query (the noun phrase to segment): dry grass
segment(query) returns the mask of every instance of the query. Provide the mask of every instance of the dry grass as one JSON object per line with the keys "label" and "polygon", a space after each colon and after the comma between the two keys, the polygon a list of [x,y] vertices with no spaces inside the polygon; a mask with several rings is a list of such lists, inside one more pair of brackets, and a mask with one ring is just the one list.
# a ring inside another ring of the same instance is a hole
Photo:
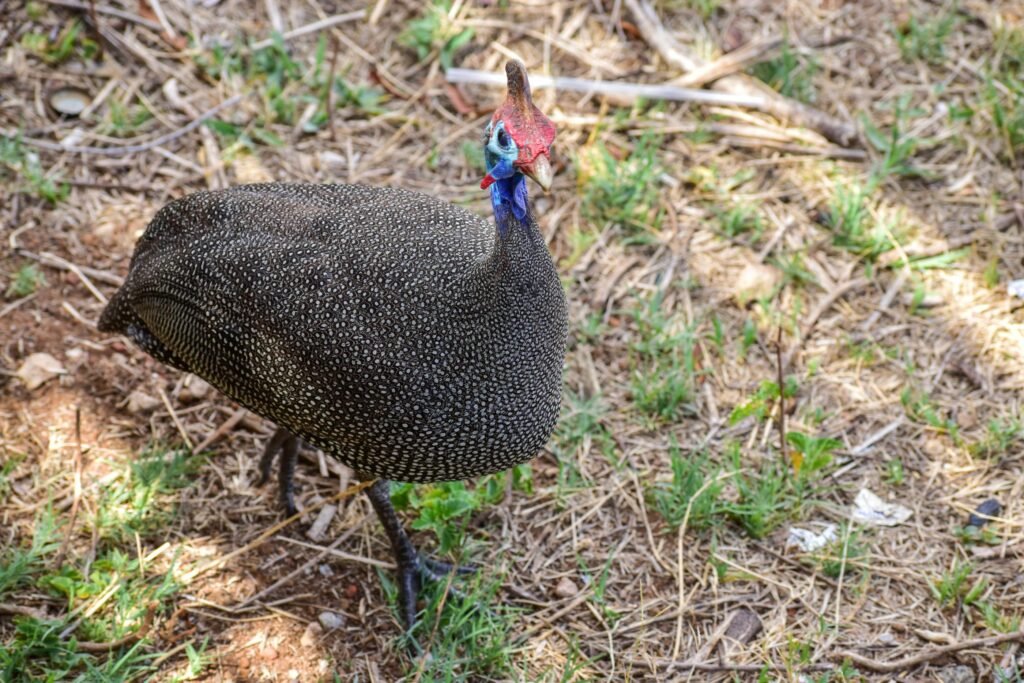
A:
{"label": "dry grass", "polygon": [[[995,643],[991,637],[1020,628],[1021,390],[1024,386],[1024,321],[1005,285],[1023,276],[1024,89],[1012,123],[1013,81],[1024,67],[1024,18],[1016,2],[822,2],[662,2],[656,7],[666,27],[705,57],[760,36],[789,32],[791,47],[757,75],[866,131],[850,160],[813,132],[793,130],[763,114],[733,108],[650,103],[625,106],[596,97],[537,91],[537,103],[558,125],[555,191],[536,200],[536,211],[566,280],[573,320],[563,423],[549,449],[532,464],[533,492],[510,488],[501,503],[481,507],[468,519],[468,552],[503,588],[489,601],[520,608],[495,619],[504,632],[504,661],[459,663],[455,678],[517,680],[746,679],[761,670],[768,680],[884,680],[874,663],[919,657],[905,666],[911,680],[936,680],[961,664],[982,680],[1018,680],[1018,642]],[[432,664],[407,660],[372,560],[389,558],[384,538],[362,498],[344,498],[326,536],[351,559],[330,559],[275,535],[253,544],[280,516],[273,491],[253,488],[257,458],[270,426],[211,392],[189,393],[189,381],[92,327],[146,220],[167,200],[198,189],[265,180],[354,182],[409,187],[488,211],[472,152],[499,91],[446,86],[440,61],[492,71],[517,53],[535,73],[661,83],[678,76],[641,38],[623,3],[561,0],[494,7],[457,2],[420,58],[415,48],[416,3],[380,0],[362,17],[288,41],[290,57],[216,65],[215,44],[268,36],[275,11],[284,31],[364,7],[346,2],[117,3],[135,19],[33,1],[0,11],[0,129],[45,141],[104,147],[143,143],[180,128],[237,93],[244,96],[208,124],[135,154],[68,153],[5,143],[0,211],[5,227],[0,283],[24,281],[0,306],[0,444],[4,566],[29,545],[46,509],[70,532],[64,563],[87,576],[93,560],[116,549],[143,562],[134,569],[151,581],[168,573],[178,584],[148,624],[139,610],[121,620],[128,638],[113,659],[140,636],[158,681],[185,675],[189,647],[206,646],[201,680],[429,679]],[[163,493],[167,517],[142,530],[99,521],[113,482],[148,444],[203,443],[215,432],[212,454],[186,484]],[[0,638],[17,644],[13,611],[64,620],[70,605],[45,584],[58,562],[0,596]],[[910,507],[911,520],[892,529],[847,524],[850,505],[861,487]],[[314,456],[297,478],[306,508],[335,496],[346,471]],[[34,351],[53,354],[68,372],[30,392],[12,375]],[[789,527],[839,523],[840,541],[815,554],[784,547]],[[779,447],[780,407],[785,431],[838,440],[818,472],[791,441],[786,460]],[[80,86],[91,100],[88,117],[62,121],[47,107],[49,93],[62,86]],[[671,451],[702,467],[658,508],[656,489],[672,482]],[[991,497],[1004,507],[982,536],[962,533],[969,512]],[[344,614],[344,627],[308,638],[308,623],[326,609]],[[23,272],[44,251],[89,270],[75,274],[49,265]],[[820,51],[800,45],[809,33],[852,38]],[[780,361],[794,391],[784,402],[762,384],[778,380]],[[195,569],[249,543],[254,547],[207,571]],[[110,659],[101,654],[70,667],[77,676]],[[76,19],[81,29],[65,55],[58,44]],[[309,517],[279,533],[304,541]],[[732,641],[752,612],[763,628]],[[346,83],[327,97],[323,84],[332,72]],[[99,600],[91,593],[70,601],[73,608]],[[987,638],[953,653],[935,649]],[[742,405],[755,415],[729,420]],[[265,591],[296,569],[297,578]]]}

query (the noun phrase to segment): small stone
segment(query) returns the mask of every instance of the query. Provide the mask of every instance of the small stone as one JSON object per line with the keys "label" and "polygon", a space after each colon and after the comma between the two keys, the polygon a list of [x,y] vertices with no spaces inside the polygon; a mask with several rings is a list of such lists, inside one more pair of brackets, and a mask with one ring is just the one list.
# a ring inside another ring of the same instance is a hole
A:
{"label": "small stone", "polygon": [[304,647],[313,647],[323,632],[323,628],[318,621],[310,621],[300,639],[300,644]]}
{"label": "small stone", "polygon": [[943,443],[938,438],[927,438],[924,444],[923,449],[927,455],[934,457],[942,455],[945,450]]}
{"label": "small stone", "polygon": [[28,390],[34,390],[49,380],[66,372],[64,366],[54,357],[47,353],[33,353],[26,357],[16,374],[25,385]]}
{"label": "small stone", "polygon": [[299,680],[300,674],[298,670],[294,669],[289,669],[288,676],[290,680]]}
{"label": "small stone", "polygon": [[880,634],[877,639],[879,643],[886,645],[892,645],[895,641],[895,636],[890,632],[885,632]]}
{"label": "small stone", "polygon": [[948,667],[938,670],[938,679],[944,683],[975,683],[976,679],[974,671],[969,667],[965,665],[959,665]]}
{"label": "small stone", "polygon": [[196,376],[192,376],[187,384],[179,391],[178,399],[184,403],[189,403],[201,400],[208,394],[211,388],[210,384],[204,380]]}
{"label": "small stone", "polygon": [[338,613],[327,611],[318,614],[318,619],[323,628],[328,631],[338,629],[344,625],[344,617]]}
{"label": "small stone", "polygon": [[129,396],[127,402],[127,410],[131,413],[135,414],[151,412],[159,406],[162,401],[140,390],[136,389]]}
{"label": "small stone", "polygon": [[961,429],[968,430],[977,426],[979,422],[976,409],[969,403],[964,403],[956,413],[956,420],[958,425]]}
{"label": "small stone", "polygon": [[976,510],[968,516],[968,525],[980,528],[990,521],[989,517],[995,517],[999,515],[1002,510],[1002,506],[997,499],[987,499],[977,506]]}
{"label": "small stone", "polygon": [[568,577],[562,577],[554,589],[554,594],[560,598],[570,598],[576,596],[579,592],[578,586]]}
{"label": "small stone", "polygon": [[329,564],[323,563],[318,566],[318,570],[320,574],[326,578],[334,577],[335,573]]}
{"label": "small stone", "polygon": [[318,162],[321,169],[327,170],[347,167],[348,163],[345,157],[333,151],[321,151],[318,155]]}

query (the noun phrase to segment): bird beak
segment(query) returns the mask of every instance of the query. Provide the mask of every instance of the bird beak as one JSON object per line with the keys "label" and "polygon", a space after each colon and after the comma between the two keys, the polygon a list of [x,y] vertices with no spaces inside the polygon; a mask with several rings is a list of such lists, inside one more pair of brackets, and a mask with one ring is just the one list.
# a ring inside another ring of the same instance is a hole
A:
{"label": "bird beak", "polygon": [[540,154],[529,164],[525,164],[520,167],[521,171],[530,177],[543,189],[545,193],[549,192],[553,179],[553,172],[548,158],[546,154]]}

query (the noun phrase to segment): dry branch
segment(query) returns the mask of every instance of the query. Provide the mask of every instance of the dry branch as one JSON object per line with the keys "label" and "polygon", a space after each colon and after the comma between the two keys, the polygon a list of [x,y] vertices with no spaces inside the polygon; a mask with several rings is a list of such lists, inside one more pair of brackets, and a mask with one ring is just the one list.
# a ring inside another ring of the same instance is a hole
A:
{"label": "dry branch", "polygon": [[158,147],[183,136],[202,125],[207,119],[211,118],[223,110],[238,103],[244,95],[234,95],[223,102],[197,116],[187,124],[176,130],[143,143],[129,145],[105,147],[65,145],[46,140],[23,137],[19,138],[17,131],[0,130],[0,136],[16,139],[25,144],[50,151],[75,154],[83,154],[113,156],[121,156],[145,151]]}
{"label": "dry branch", "polygon": [[[632,100],[639,98],[677,101],[745,107],[761,109],[767,106],[766,98],[759,95],[718,93],[669,85],[612,82],[570,77],[552,77],[541,74],[530,74],[530,84],[532,89],[554,88],[559,90],[588,93],[625,98]],[[503,73],[479,71],[475,69],[453,68],[446,71],[446,78],[450,83],[463,84],[482,84],[504,86],[507,78]]]}
{"label": "dry branch", "polygon": [[[831,141],[844,146],[850,146],[857,137],[856,128],[850,123],[839,120],[821,111],[780,95],[755,79],[738,73],[721,78],[712,85],[713,90],[738,96],[759,97],[763,103],[758,108],[784,121],[790,121],[819,132]],[[706,62],[693,55],[665,29],[651,5],[644,0],[625,0],[625,4],[630,10],[636,20],[637,26],[648,44],[657,50],[668,63],[687,73],[699,72],[706,67]]]}
{"label": "dry branch", "polygon": [[883,662],[865,657],[849,651],[838,651],[832,658],[838,660],[849,660],[856,665],[878,672],[887,673],[893,673],[910,669],[943,656],[967,649],[993,647],[1003,643],[1024,640],[1024,629],[1014,632],[983,638],[979,638],[935,648],[906,658],[889,662]]}

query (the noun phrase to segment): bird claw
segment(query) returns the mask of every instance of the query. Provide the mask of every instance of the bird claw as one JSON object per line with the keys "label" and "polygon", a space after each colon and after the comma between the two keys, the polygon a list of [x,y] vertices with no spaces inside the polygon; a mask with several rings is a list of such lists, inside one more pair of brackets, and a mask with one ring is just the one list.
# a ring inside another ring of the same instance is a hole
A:
{"label": "bird claw", "polygon": [[258,487],[265,485],[269,479],[274,459],[280,453],[278,480],[280,500],[285,509],[288,516],[294,516],[298,511],[295,503],[294,488],[294,474],[300,442],[298,438],[283,428],[278,428],[268,442],[260,462],[260,477],[257,482]]}
{"label": "bird claw", "polygon": [[447,595],[462,600],[469,600],[469,596],[451,583],[454,576],[464,576],[477,573],[478,567],[470,565],[456,565],[427,557],[417,553],[411,561],[400,563],[397,569],[397,579],[399,603],[407,632],[411,634],[416,624],[418,611],[416,605],[423,581],[447,584]]}

